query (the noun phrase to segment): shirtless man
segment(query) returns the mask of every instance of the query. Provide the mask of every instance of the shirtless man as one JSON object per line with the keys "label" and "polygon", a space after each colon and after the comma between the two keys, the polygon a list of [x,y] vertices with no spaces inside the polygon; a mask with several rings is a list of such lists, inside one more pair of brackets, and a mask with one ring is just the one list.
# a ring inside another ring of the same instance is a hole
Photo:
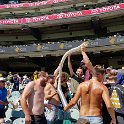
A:
{"label": "shirtless man", "polygon": [[38,75],[38,79],[34,81],[28,83],[25,88],[22,95],[21,101],[21,105],[25,115],[25,120],[26,124],[47,124],[46,119],[44,115],[44,88],[46,85],[47,80],[48,82],[48,73],[47,73],[43,71],[40,71]]}
{"label": "shirtless man", "polygon": [[52,75],[51,75],[49,80],[48,81],[48,82],[44,90],[45,96],[45,100],[48,100],[48,103],[47,104],[51,105],[51,109],[49,109],[47,108],[46,118],[48,122],[47,123],[47,124],[51,123],[50,124],[56,119],[57,113],[58,112],[56,107],[59,107],[60,103],[60,99],[58,94],[57,91],[57,79],[54,79],[56,78]]}
{"label": "shirtless man", "polygon": [[[99,67],[94,68],[91,63],[88,57],[85,52],[85,47],[86,43],[83,43],[81,47],[82,54],[83,56],[83,60],[84,60],[86,65],[92,72],[92,79],[88,80],[90,81],[85,81],[85,83],[82,83],[78,85],[77,91],[74,97],[64,109],[66,111],[77,103],[78,100],[81,96],[81,101],[80,114],[79,121],[78,119],[77,124],[103,124],[101,108],[102,108],[102,101],[103,99],[105,103],[108,111],[112,119],[111,124],[116,124],[115,113],[112,106],[109,96],[109,93],[107,87],[101,83],[103,79],[104,75],[104,69]],[[82,121],[86,121],[87,119],[87,123]]]}

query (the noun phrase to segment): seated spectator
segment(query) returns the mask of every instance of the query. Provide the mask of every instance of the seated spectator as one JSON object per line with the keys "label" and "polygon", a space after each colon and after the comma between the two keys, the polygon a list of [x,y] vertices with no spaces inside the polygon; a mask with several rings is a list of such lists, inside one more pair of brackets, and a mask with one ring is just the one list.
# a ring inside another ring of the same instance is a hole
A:
{"label": "seated spectator", "polygon": [[17,101],[12,102],[11,100],[10,103],[13,107],[14,110],[20,110],[18,111],[22,110],[20,101],[21,97],[22,94],[24,89],[23,89],[19,91],[20,95],[21,96],[17,99],[15,100]]}

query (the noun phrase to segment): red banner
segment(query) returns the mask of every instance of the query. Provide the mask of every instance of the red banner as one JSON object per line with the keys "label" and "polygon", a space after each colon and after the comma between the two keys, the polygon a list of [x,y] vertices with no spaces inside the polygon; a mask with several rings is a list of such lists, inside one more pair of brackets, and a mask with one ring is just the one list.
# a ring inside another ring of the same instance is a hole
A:
{"label": "red banner", "polygon": [[74,17],[85,16],[97,14],[110,12],[118,10],[124,9],[124,4],[118,4],[110,6],[99,8],[87,10],[85,10],[74,12],[63,13],[50,15],[41,16],[28,18],[12,19],[4,20],[0,20],[0,24],[4,25],[15,24],[23,24],[28,23],[39,22],[49,20],[54,20],[66,18],[70,18]]}
{"label": "red banner", "polygon": [[46,1],[36,2],[30,3],[26,3],[14,4],[10,4],[0,5],[0,9],[11,8],[15,8],[28,7],[33,7],[45,5],[50,4],[62,2],[68,1],[70,0],[48,0]]}

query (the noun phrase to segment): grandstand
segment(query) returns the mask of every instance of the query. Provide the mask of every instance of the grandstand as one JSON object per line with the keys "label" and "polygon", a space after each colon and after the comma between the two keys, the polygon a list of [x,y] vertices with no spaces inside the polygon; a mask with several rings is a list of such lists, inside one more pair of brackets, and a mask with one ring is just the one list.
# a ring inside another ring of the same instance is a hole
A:
{"label": "grandstand", "polygon": [[[37,70],[45,70],[53,75],[53,72],[56,68],[65,52],[73,48],[78,46],[85,40],[89,40],[89,45],[87,51],[90,58],[93,64],[101,64],[107,67],[112,66],[116,69],[122,67],[124,64],[124,1],[122,0],[47,0],[43,1],[15,0],[0,0],[0,66],[0,75],[10,72],[13,74],[18,72],[21,76],[27,73],[28,75]],[[24,123],[24,115],[21,110],[20,104],[16,112],[13,108],[12,104],[9,104],[9,108],[6,114],[6,122],[15,124]],[[13,83],[9,85],[10,82],[7,82],[7,88],[12,92],[9,99],[7,100],[14,102],[19,98],[21,94],[17,91],[12,91],[13,87]],[[72,62],[74,66],[74,69],[78,67],[80,62],[82,59],[82,55],[79,53],[75,53],[72,57]],[[65,61],[64,71],[68,72],[67,65],[67,61]],[[77,117],[78,113],[71,111],[73,116]],[[22,90],[24,87],[19,83],[19,90]],[[11,112],[14,111],[14,113]]]}
{"label": "grandstand", "polygon": [[[123,57],[124,39],[124,10],[124,5],[123,1],[115,0],[61,0],[49,0],[47,1],[16,1],[2,2],[7,4],[0,5],[0,52],[0,63],[2,66],[2,71],[6,71],[19,72],[32,72],[37,69],[46,69],[48,72],[51,65],[52,67],[51,71],[55,69],[58,64],[60,60],[62,55],[68,50],[81,44],[83,39],[88,39],[90,42],[88,52],[90,56],[94,63],[98,63],[101,58],[101,64],[105,63],[107,67],[111,63],[114,68],[120,68],[124,63]],[[80,61],[80,54],[77,58],[77,61]],[[97,59],[92,59],[97,56]],[[103,58],[106,57],[106,59]]]}

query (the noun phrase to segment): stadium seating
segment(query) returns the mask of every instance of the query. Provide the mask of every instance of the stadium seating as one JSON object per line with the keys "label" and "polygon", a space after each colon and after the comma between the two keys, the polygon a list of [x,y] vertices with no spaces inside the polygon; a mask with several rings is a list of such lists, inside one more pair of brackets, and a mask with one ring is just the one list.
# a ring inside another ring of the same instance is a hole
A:
{"label": "stadium seating", "polygon": [[13,124],[25,124],[25,119],[23,118],[19,118],[15,120],[14,119]]}

